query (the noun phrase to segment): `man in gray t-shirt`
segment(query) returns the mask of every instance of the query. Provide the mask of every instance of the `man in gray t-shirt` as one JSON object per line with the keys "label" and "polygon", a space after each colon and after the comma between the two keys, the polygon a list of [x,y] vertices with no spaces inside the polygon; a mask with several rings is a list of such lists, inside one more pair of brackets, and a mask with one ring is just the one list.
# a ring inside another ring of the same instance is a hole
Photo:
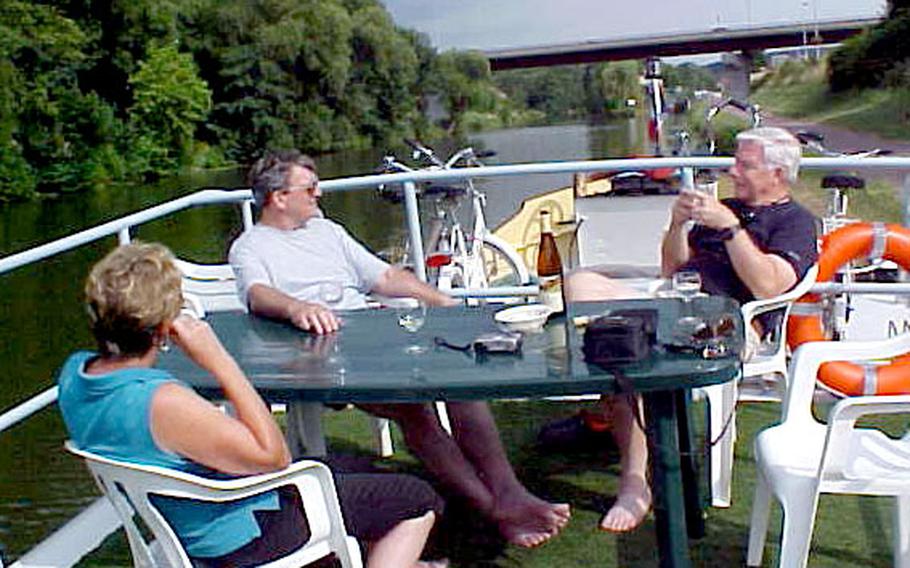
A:
{"label": "man in gray t-shirt", "polygon": [[[370,253],[341,226],[322,217],[318,204],[320,193],[314,161],[294,150],[266,155],[250,171],[250,181],[261,216],[257,225],[240,236],[232,245],[229,258],[238,279],[238,292],[252,313],[290,321],[301,329],[320,334],[336,332],[340,323],[332,310],[366,308],[366,293],[376,293],[390,297],[411,297],[435,306],[453,306],[457,302],[403,269],[388,265]],[[526,547],[538,546],[554,535],[569,521],[569,505],[549,503],[534,496],[519,482],[504,452],[491,411],[484,402],[460,402],[446,404],[454,431],[451,437],[443,430],[431,404],[385,404],[359,405],[370,413],[395,420],[401,428],[409,448],[441,482],[497,524],[500,533],[511,543]]]}

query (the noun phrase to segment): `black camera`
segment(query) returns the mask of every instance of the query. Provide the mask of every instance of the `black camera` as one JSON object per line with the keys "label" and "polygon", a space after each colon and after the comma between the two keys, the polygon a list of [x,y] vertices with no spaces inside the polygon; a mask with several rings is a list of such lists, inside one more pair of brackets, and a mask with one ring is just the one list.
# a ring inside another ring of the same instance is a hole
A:
{"label": "black camera", "polygon": [[656,316],[652,319],[647,315],[633,315],[612,315],[597,317],[587,327],[584,335],[582,348],[586,362],[604,366],[608,366],[635,362],[647,358],[656,339],[656,332],[655,328]]}

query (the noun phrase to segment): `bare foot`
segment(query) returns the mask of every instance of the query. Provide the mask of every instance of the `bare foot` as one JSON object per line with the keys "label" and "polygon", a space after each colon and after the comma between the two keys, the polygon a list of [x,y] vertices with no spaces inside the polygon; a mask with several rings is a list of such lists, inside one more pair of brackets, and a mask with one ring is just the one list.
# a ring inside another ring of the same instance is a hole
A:
{"label": "bare foot", "polygon": [[555,504],[544,501],[527,492],[523,492],[521,495],[505,498],[498,502],[493,514],[495,520],[503,537],[511,543],[522,547],[529,548],[539,546],[558,533],[568,522],[571,516],[569,504]]}
{"label": "bare foot", "polygon": [[602,519],[599,526],[601,530],[612,532],[626,532],[634,529],[641,523],[651,508],[651,494],[650,489],[646,481],[640,478],[621,481],[619,493],[614,504]]}

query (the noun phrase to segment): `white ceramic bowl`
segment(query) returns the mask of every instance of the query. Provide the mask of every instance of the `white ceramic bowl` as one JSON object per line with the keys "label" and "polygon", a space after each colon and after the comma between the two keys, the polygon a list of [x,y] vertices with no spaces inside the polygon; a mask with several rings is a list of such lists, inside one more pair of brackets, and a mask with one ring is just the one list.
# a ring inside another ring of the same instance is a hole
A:
{"label": "white ceramic bowl", "polygon": [[540,304],[528,304],[500,310],[494,316],[495,321],[500,325],[509,331],[528,332],[538,331],[542,329],[547,319],[553,311],[550,307]]}

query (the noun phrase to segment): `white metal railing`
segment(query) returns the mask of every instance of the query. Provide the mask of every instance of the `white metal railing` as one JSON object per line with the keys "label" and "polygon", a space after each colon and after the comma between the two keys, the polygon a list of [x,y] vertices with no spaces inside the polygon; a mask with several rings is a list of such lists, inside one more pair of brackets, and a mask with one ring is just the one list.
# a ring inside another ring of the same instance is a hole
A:
{"label": "white metal railing", "polygon": [[[673,157],[669,158],[644,158],[554,162],[492,166],[446,170],[433,170],[361,176],[320,181],[322,191],[345,191],[386,184],[431,181],[455,181],[470,178],[491,178],[521,175],[654,169],[672,167],[724,169],[732,166],[734,158],[716,157]],[[185,196],[97,226],[25,251],[0,258],[0,274],[114,234],[123,236],[133,227],[185,209],[205,205],[249,202],[252,197],[250,190],[221,190],[207,189]],[[886,157],[869,158],[803,158],[800,166],[805,169],[910,169],[910,158]],[[903,186],[910,189],[909,179]]]}
{"label": "white metal railing", "polygon": [[[522,175],[642,170],[673,167],[721,169],[733,166],[733,157],[667,157],[532,163],[445,170],[425,170],[410,172],[361,176],[321,181],[320,188],[325,192],[354,190],[385,184],[404,184],[406,213],[411,242],[420,242],[419,212],[416,206],[415,183],[433,181],[455,181],[471,178],[492,178]],[[24,251],[0,258],[0,275],[15,269],[116,234],[121,243],[129,242],[131,228],[183,210],[204,205],[241,204],[244,226],[252,225],[251,203],[252,195],[249,189],[230,190],[205,189],[102,224]],[[841,169],[860,170],[901,169],[910,171],[910,158],[888,157],[868,158],[804,158],[801,162],[802,169]],[[57,389],[52,387],[0,415],[0,432],[23,420],[57,400]],[[871,292],[880,290],[879,286],[867,283],[837,284],[837,291]],[[905,218],[910,218],[910,174],[904,178]],[[495,295],[528,293],[529,287],[513,287],[508,289],[497,289]],[[490,290],[460,290],[457,295],[492,295]],[[424,260],[418,256],[414,261],[420,265]],[[422,274],[424,269],[419,265],[417,274]],[[889,294],[896,291],[888,287]]]}

